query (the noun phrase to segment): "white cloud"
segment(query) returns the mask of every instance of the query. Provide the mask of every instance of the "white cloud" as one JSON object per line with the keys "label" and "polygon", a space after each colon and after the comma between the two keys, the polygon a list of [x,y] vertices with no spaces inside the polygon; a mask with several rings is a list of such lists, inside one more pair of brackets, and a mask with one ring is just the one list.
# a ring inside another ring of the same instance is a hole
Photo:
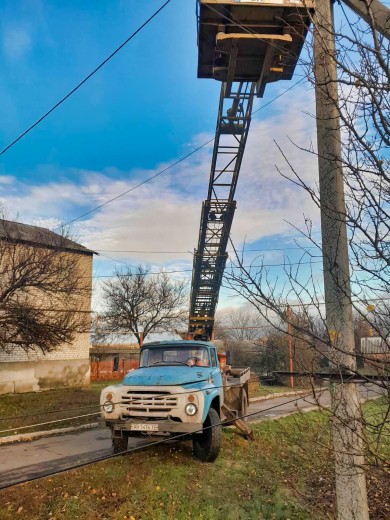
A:
{"label": "white cloud", "polygon": [[[183,253],[161,254],[144,253],[128,254],[112,253],[117,259],[129,259],[133,262],[146,262],[168,266],[181,262],[191,262],[191,255],[184,252],[193,251],[197,243],[202,199],[206,197],[211,158],[211,147],[206,147],[155,180],[142,186],[135,191],[106,205],[77,224],[76,231],[82,243],[95,250],[183,251]],[[300,151],[290,140],[307,147],[314,130],[313,121],[300,110],[308,106],[312,99],[306,99],[301,103],[295,103],[285,100],[278,105],[278,110],[266,119],[253,120],[237,191],[237,209],[232,231],[233,238],[238,246],[246,237],[247,243],[277,235],[285,235],[287,243],[295,233],[286,221],[302,226],[304,221],[303,215],[313,218],[316,226],[319,220],[317,210],[306,193],[284,178],[276,171],[275,163],[287,174],[288,168],[273,140],[278,141],[291,162],[307,182],[314,183],[318,174],[315,157]],[[117,179],[113,178],[116,172],[111,168],[108,174],[83,170],[77,172],[78,182],[54,182],[44,185],[15,185],[4,198],[10,210],[19,212],[19,219],[47,225],[65,220],[81,214],[137,184],[167,166],[162,163],[153,171],[118,172]],[[195,136],[193,143],[206,142],[211,136]],[[296,100],[306,93],[295,90]],[[64,178],[64,171],[58,178]]]}
{"label": "white cloud", "polygon": [[7,58],[11,60],[17,60],[23,58],[26,54],[31,49],[32,45],[32,40],[30,34],[24,29],[20,27],[14,26],[13,27],[9,27],[4,31],[3,40],[3,47],[4,53]]}
{"label": "white cloud", "polygon": [[10,185],[14,183],[15,182],[15,178],[13,176],[7,175],[0,175],[0,190],[3,184],[4,185]]}

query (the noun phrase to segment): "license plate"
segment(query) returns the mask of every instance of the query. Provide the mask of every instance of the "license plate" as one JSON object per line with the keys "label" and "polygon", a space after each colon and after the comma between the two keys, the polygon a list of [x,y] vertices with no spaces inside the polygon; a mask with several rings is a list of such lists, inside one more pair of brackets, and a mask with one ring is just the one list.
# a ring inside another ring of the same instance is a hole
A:
{"label": "license plate", "polygon": [[158,425],[156,424],[131,424],[131,430],[134,431],[158,431]]}

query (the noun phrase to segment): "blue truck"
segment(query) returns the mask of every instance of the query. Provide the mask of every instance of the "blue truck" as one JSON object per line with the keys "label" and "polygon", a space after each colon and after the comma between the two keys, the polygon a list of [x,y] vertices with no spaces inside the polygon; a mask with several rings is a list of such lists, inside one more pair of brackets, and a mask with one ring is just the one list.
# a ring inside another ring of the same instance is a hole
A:
{"label": "blue truck", "polygon": [[238,419],[246,415],[248,404],[248,386],[250,375],[249,368],[220,367],[216,346],[212,342],[183,340],[148,343],[140,349],[140,367],[128,373],[121,384],[109,386],[102,391],[100,400],[101,410],[101,421],[111,429],[113,454],[127,451],[129,437],[158,436],[178,436],[192,439],[194,457],[202,461],[210,462],[216,459],[220,450],[222,426],[221,421],[236,422],[244,430],[251,431]]}

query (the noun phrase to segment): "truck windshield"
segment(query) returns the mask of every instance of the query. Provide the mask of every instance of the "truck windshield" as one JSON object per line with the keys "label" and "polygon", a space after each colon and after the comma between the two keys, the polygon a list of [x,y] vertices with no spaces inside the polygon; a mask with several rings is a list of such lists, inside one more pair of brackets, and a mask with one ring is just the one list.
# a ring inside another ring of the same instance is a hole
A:
{"label": "truck windshield", "polygon": [[165,347],[151,349],[145,348],[141,350],[140,367],[147,367],[168,365],[175,366],[183,365],[188,366],[197,366],[206,367],[210,366],[209,354],[206,348],[194,346],[182,347]]}

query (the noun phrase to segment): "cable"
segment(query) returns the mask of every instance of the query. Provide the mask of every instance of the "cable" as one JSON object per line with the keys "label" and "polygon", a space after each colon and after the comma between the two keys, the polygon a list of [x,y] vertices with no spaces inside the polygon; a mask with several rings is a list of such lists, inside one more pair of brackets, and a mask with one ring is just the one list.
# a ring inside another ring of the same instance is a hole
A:
{"label": "cable", "polygon": [[306,79],[306,76],[303,76],[301,79],[296,82],[291,86],[281,93],[259,108],[252,112],[252,115],[255,114],[261,110],[265,108],[278,99],[294,88]]}
{"label": "cable", "polygon": [[195,153],[206,146],[214,140],[214,137],[200,146],[193,150],[189,153],[152,176],[148,178],[131,188],[123,192],[101,204],[84,213],[60,226],[53,229],[58,229],[68,225],[94,212],[112,202],[135,190],[154,179],[158,177],[178,164],[182,162]]}
{"label": "cable", "polygon": [[[49,472],[44,475],[32,477],[16,484],[10,484],[0,485],[0,490],[6,489],[45,478],[51,476],[61,474],[73,470],[89,466],[96,463],[111,459],[146,448],[155,446],[174,440],[185,437],[188,437],[189,433],[183,433],[178,435],[173,436],[141,446],[137,446],[119,453],[109,455],[85,462],[74,465],[66,469],[62,469]],[[295,398],[291,400],[270,407],[263,410],[254,412],[237,417],[236,420],[240,419],[244,419],[255,415],[259,415],[263,413],[279,407],[312,396],[312,391],[309,394]],[[216,424],[198,430],[192,433],[201,433],[205,430],[219,426],[223,426],[232,422],[231,418]]]}
{"label": "cable", "polygon": [[[0,421],[5,421],[35,417],[41,415],[45,415],[49,413],[57,413],[83,410],[97,407],[102,409],[103,405],[99,404],[89,405],[66,410],[61,410],[45,411],[32,414],[21,415],[17,416],[1,417]],[[18,431],[23,429],[34,428],[39,426],[52,424],[96,415],[100,414],[100,411],[91,414],[87,414],[56,420],[19,427],[12,428],[4,430],[0,430],[0,434],[10,432]],[[182,395],[188,393],[194,393],[203,392],[205,389],[195,389],[193,390],[187,390],[183,392],[176,392],[168,394],[171,396]],[[229,388],[236,387],[235,383],[230,385],[226,385],[214,386],[213,389]],[[147,395],[150,398],[160,398],[161,394],[154,394],[152,393]],[[240,350],[240,353],[259,353],[259,351]],[[307,373],[294,373],[294,375],[308,377],[311,375]],[[115,405],[125,404],[122,401],[112,403]],[[321,374],[317,373],[316,372],[315,377],[321,377]],[[252,329],[263,328],[261,327],[249,327]],[[325,389],[320,389],[319,393],[321,394]],[[243,328],[233,327],[234,330]],[[327,379],[326,373],[323,379]],[[168,387],[172,385],[164,385]]]}
{"label": "cable", "polygon": [[71,420],[87,417],[98,415],[101,412],[96,412],[94,413],[77,416],[62,419],[54,420],[37,424],[18,427],[4,430],[0,430],[0,434],[4,433],[13,432],[25,429],[47,425],[61,422],[65,422]]}
{"label": "cable", "polygon": [[[93,405],[88,405],[67,410],[60,410],[37,412],[39,413],[0,418],[1,421],[11,420],[22,419],[30,417],[35,417],[41,415],[45,415],[49,413],[57,413],[84,410],[89,408],[93,408],[97,407],[101,408],[104,406],[99,403]],[[39,426],[43,424],[51,424],[51,422],[58,422],[80,418],[98,414],[101,412],[97,412],[92,414],[77,416],[68,417],[61,420],[56,420],[44,423],[40,423],[31,425],[4,430],[0,430],[0,434],[10,431],[15,431],[19,429],[30,428]],[[183,392],[178,392],[170,393],[169,396],[182,395],[188,393],[194,394],[193,393],[203,392],[205,389],[196,389],[192,390],[190,389]],[[223,388],[226,389],[238,386],[235,383],[230,385],[226,385],[214,386],[213,389],[219,389]],[[150,398],[160,398],[162,394],[154,394],[152,393],[147,395]],[[122,401],[112,403],[115,405],[119,405],[124,404]],[[174,386],[178,386],[176,385],[164,385],[165,387]],[[248,351],[240,350],[240,352],[246,352]]]}
{"label": "cable", "polygon": [[[123,192],[101,204],[63,224],[53,229],[55,230],[68,225],[92,213],[118,199],[133,191],[164,173],[194,154],[211,143],[216,139],[213,137],[198,147],[192,150],[191,152],[172,163],[165,168],[154,175],[148,178],[137,185]],[[253,112],[254,114],[262,110],[281,97],[303,81],[306,77],[303,77],[287,89]]]}
{"label": "cable", "polygon": [[[98,313],[98,311],[91,310],[89,311],[83,311],[75,309],[58,309],[54,308],[52,309],[48,309],[32,308],[32,310],[37,310],[47,312],[65,312],[74,313],[91,314]],[[314,307],[321,306],[326,304],[326,302],[316,302],[314,303],[299,303],[295,304],[283,303],[278,303],[278,307],[300,307],[298,308],[307,307]],[[377,298],[353,299],[352,298],[351,303],[356,304],[365,304],[368,302],[381,301],[390,301],[390,297],[375,297]],[[322,263],[320,262],[312,262],[315,263]],[[258,266],[251,266],[254,267],[260,267]],[[183,271],[176,271],[179,272],[185,272]],[[160,274],[158,273],[151,273],[154,274]],[[109,277],[113,277],[108,275],[107,275]]]}
{"label": "cable", "polygon": [[38,125],[66,100],[71,96],[94,75],[108,62],[124,47],[145,27],[173,0],[168,0],[156,11],[135,31],[102,62],[79,83],[67,94],[34,123],[15,139],[0,152],[0,156],[4,154],[7,151]]}
{"label": "cable", "polygon": [[[231,17],[229,17],[226,11],[222,14],[221,12],[214,8],[209,4],[204,4],[210,10],[232,23],[236,27],[240,28],[252,36],[253,36],[258,40],[274,48],[281,53],[285,53],[287,55],[294,58],[297,56],[289,51],[286,52],[286,48],[284,46],[277,43],[267,38],[263,38],[258,34],[249,29],[249,27],[240,23],[239,19],[231,13],[229,13]],[[298,55],[297,62],[298,63],[299,56]]]}
{"label": "cable", "polygon": [[[184,253],[193,255],[192,251],[157,251],[135,250],[101,250],[93,248],[95,252],[102,253],[106,252],[111,253],[132,253],[155,254],[179,254]],[[302,245],[301,247],[290,247],[278,248],[256,249],[249,249],[237,250],[237,252],[264,252],[279,251],[296,250],[300,251],[308,249],[321,249],[321,246],[306,246]],[[235,251],[225,251],[228,253],[232,253]]]}
{"label": "cable", "polygon": [[[35,413],[16,416],[0,417],[0,421],[5,421],[23,419],[43,415],[55,413],[63,413],[75,411],[78,411],[82,409],[88,409],[101,406],[98,404],[94,404],[96,405],[87,405],[75,408],[70,409],[54,410],[48,410],[40,412]],[[33,426],[37,426],[35,425],[31,425],[31,427]],[[0,431],[1,434],[4,431]]]}
{"label": "cable", "polygon": [[[272,264],[250,265],[242,266],[228,265],[227,268],[235,269],[248,268],[276,267],[282,267],[298,265],[304,265],[317,264],[322,263],[322,259],[321,261],[299,262],[288,262],[277,264]],[[166,274],[175,273],[179,273],[192,272],[192,269],[185,269],[181,270],[167,271],[166,270],[159,272],[155,272],[135,273],[128,276],[146,276],[149,274],[157,274],[168,273]],[[138,268],[139,266],[134,264],[130,264],[127,262],[102,254],[102,256],[111,260],[118,263],[122,264],[131,268]],[[102,277],[106,277],[109,275],[99,275]],[[97,275],[93,277],[100,277]]]}
{"label": "cable", "polygon": [[[66,410],[45,411],[34,414],[30,414],[17,416],[13,416],[2,418],[0,418],[0,421],[12,420],[21,419],[43,415],[50,413],[57,413],[75,411],[91,408],[97,407],[101,408],[104,406],[98,403],[94,405],[89,405]],[[15,431],[19,429],[30,428],[39,426],[43,424],[51,424],[51,422],[58,422],[75,419],[91,415],[95,415],[101,412],[97,412],[92,414],[77,416],[68,417],[61,420],[54,420],[49,422],[41,423],[20,427],[4,430],[0,430],[0,434],[10,431]],[[194,393],[203,392],[205,389],[196,389],[192,390],[190,389],[183,392],[178,392],[170,393],[169,396],[183,395],[189,393],[193,394]],[[236,384],[227,385],[213,386],[213,389],[229,388],[236,387]],[[161,398],[161,394],[154,394],[152,393],[147,395],[150,398]],[[118,405],[125,404],[121,401],[119,402],[113,402],[114,405]],[[176,386],[178,385],[164,385],[164,387]]]}

